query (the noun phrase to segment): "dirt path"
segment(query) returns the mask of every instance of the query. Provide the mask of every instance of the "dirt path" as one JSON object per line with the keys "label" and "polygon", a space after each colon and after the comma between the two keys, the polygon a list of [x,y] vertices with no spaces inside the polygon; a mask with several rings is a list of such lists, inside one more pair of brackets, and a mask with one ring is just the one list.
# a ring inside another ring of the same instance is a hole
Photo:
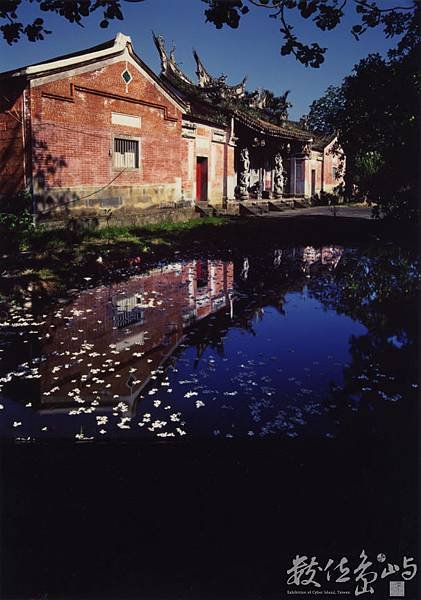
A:
{"label": "dirt path", "polygon": [[[277,212],[272,212],[262,215],[272,218],[280,218],[302,216],[330,216],[334,217],[334,207],[328,206],[322,206],[318,207],[291,209],[276,213]],[[336,215],[339,217],[358,218],[371,219],[371,215],[372,211],[371,208],[364,206],[340,206],[336,208]]]}

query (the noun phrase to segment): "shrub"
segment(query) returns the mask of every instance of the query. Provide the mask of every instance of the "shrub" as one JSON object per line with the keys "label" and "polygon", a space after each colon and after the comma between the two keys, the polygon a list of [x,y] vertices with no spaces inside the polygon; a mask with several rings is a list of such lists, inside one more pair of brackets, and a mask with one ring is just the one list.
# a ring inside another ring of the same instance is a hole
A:
{"label": "shrub", "polygon": [[326,191],[321,191],[320,194],[316,194],[312,199],[312,204],[315,206],[324,206],[337,205],[340,200],[339,194],[324,192]]}
{"label": "shrub", "polygon": [[32,197],[27,191],[22,191],[13,196],[3,198],[0,205],[0,247],[2,251],[15,251],[21,248],[25,244],[33,229],[33,218],[31,210]]}

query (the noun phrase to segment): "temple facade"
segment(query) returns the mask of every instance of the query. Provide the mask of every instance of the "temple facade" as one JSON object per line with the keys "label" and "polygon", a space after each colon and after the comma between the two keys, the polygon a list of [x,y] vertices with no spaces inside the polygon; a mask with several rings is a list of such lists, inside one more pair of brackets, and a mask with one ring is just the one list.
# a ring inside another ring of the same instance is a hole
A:
{"label": "temple facade", "polygon": [[125,214],[139,213],[146,209],[183,209],[207,205],[235,211],[238,205],[254,201],[286,202],[292,199],[309,199],[340,184],[344,160],[338,152],[335,138],[321,139],[281,115],[277,122],[265,118],[265,96],[262,92],[246,93],[245,80],[233,86],[227,84],[224,77],[210,76],[196,52],[197,82],[193,82],[179,67],[175,60],[174,51],[167,52],[163,38],[153,35],[161,61],[161,74],[155,74],[135,52],[130,38],[119,33],[115,39],[86,50],[8,72],[0,74],[0,197],[10,196],[23,189],[29,190],[33,197],[34,212],[38,219],[67,215],[87,215],[109,211]]}

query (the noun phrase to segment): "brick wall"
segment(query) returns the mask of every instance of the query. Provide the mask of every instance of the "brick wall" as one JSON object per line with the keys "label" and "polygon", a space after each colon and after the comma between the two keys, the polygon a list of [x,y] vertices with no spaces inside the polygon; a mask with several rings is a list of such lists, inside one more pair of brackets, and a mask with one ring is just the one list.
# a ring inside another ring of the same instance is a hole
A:
{"label": "brick wall", "polygon": [[8,82],[2,81],[0,85],[1,90],[0,93],[0,197],[14,194],[18,191],[24,188],[25,183],[24,178],[24,159],[23,122],[24,115],[23,106],[23,85],[21,81],[13,82]]}
{"label": "brick wall", "polygon": [[306,177],[305,186],[305,197],[312,197],[312,171],[316,172],[315,173],[315,184],[314,193],[319,195],[322,188],[322,171],[323,165],[322,156],[320,153],[312,152],[310,158],[305,161],[305,179]]}
{"label": "brick wall", "polygon": [[[40,208],[46,208],[45,197],[49,194],[58,199],[64,188],[73,191],[80,197],[101,198],[121,195],[125,205],[142,209],[154,203],[181,199],[181,169],[182,151],[181,128],[181,110],[170,101],[155,82],[151,81],[129,63],[128,68],[133,78],[127,87],[121,76],[127,62],[123,60],[84,73],[72,72],[65,78],[49,77],[34,83],[31,89],[31,110],[32,114],[34,191],[40,196]],[[115,166],[113,138],[120,136],[131,138],[139,142],[140,156],[138,168],[124,170]],[[141,118],[141,127],[117,124],[112,122],[112,113]],[[75,202],[70,205],[79,210],[86,206],[86,202]],[[104,190],[94,193],[105,186]]]}
{"label": "brick wall", "polygon": [[[332,192],[334,188],[340,184],[343,180],[343,176],[341,172],[341,161],[340,156],[332,152],[332,146],[330,145],[325,149],[324,154],[324,178],[323,187],[324,191],[328,192]],[[334,177],[334,168],[339,175],[339,179]]]}

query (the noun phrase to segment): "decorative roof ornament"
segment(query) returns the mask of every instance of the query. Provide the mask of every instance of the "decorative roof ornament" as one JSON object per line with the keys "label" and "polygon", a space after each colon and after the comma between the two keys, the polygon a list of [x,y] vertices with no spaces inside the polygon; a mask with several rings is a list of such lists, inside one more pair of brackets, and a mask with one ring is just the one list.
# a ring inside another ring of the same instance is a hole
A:
{"label": "decorative roof ornament", "polygon": [[247,75],[238,85],[229,86],[225,84],[226,76],[222,76],[218,78],[212,77],[203,64],[196,50],[194,48],[193,53],[197,68],[196,72],[199,87],[204,89],[209,88],[221,87],[221,83],[224,83],[223,97],[243,98],[245,94],[245,86],[247,79]]}
{"label": "decorative roof ornament", "polygon": [[254,92],[247,94],[246,100],[249,108],[262,112],[263,118],[267,118],[274,123],[281,125],[283,123],[288,120],[288,110],[292,104],[288,101],[289,89],[283,95],[275,96],[274,93],[269,90],[258,88]]}
{"label": "decorative roof ornament", "polygon": [[266,108],[267,104],[268,96],[267,90],[263,90],[262,88],[258,88],[252,93],[249,105],[252,108],[258,109],[262,109]]}
{"label": "decorative roof ornament", "polygon": [[281,104],[283,104],[283,109],[284,113],[282,117],[281,116],[281,120],[286,120],[288,117],[288,109],[293,105],[288,101],[288,97],[290,93],[290,90],[286,90],[284,94],[279,97]]}
{"label": "decorative roof ornament", "polygon": [[247,76],[245,76],[242,81],[238,84],[234,86],[230,86],[228,89],[230,90],[232,94],[239,98],[240,98],[244,97],[245,93],[245,87],[247,79]]}
{"label": "decorative roof ornament", "polygon": [[213,83],[213,79],[206,69],[201,61],[197,51],[193,48],[193,55],[196,62],[197,69],[196,70],[196,74],[198,79],[198,83],[201,88],[207,87]]}
{"label": "decorative roof ornament", "polygon": [[168,63],[169,61],[165,47],[165,43],[163,37],[159,35],[157,36],[152,30],[153,39],[159,54],[161,62],[161,69],[162,73],[166,74],[168,67]]}
{"label": "decorative roof ornament", "polygon": [[173,78],[181,80],[190,85],[194,85],[192,81],[186,76],[180,68],[175,59],[175,44],[168,55],[165,45],[165,41],[163,37],[152,32],[154,41],[160,57],[161,63],[161,74],[170,79]]}

